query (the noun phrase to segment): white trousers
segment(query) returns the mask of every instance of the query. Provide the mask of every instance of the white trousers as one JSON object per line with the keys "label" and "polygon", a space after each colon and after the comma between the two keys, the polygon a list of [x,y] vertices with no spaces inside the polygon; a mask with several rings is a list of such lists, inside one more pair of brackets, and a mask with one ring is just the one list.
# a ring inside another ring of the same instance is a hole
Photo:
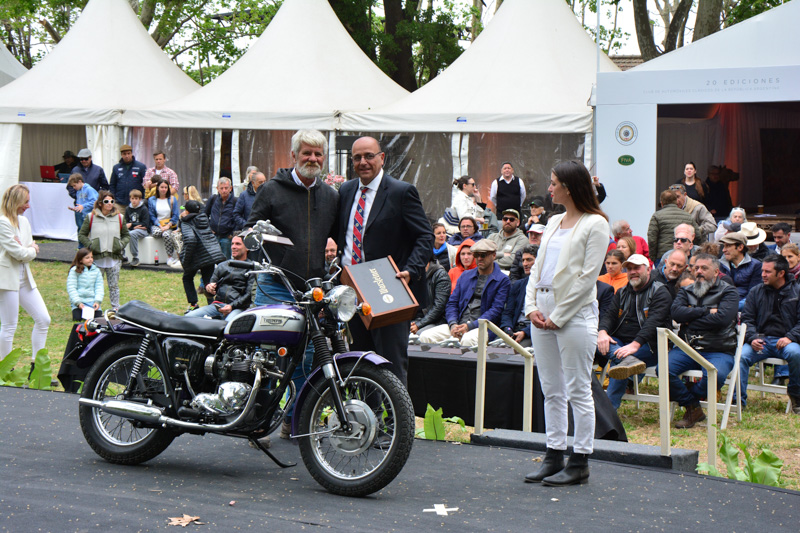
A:
{"label": "white trousers", "polygon": [[44,301],[37,289],[31,287],[26,277],[20,281],[20,291],[0,290],[0,361],[13,350],[13,340],[18,323],[19,308],[20,304],[34,320],[34,324],[31,337],[32,351],[32,361],[35,361],[36,355],[40,349],[45,348],[48,330],[51,320]]}
{"label": "white trousers", "polygon": [[[435,326],[420,333],[420,343],[435,344],[451,337],[450,327],[446,324]],[[460,340],[461,347],[474,347],[478,345],[478,336],[479,328],[476,328],[465,333]]]}
{"label": "white trousers", "polygon": [[[532,327],[532,343],[540,382],[545,399],[545,422],[548,448],[565,451],[567,447],[568,413],[568,400],[572,407],[574,423],[574,453],[592,454],[595,428],[595,412],[591,386],[592,364],[597,341],[598,313],[596,303],[584,307],[559,330],[545,330]],[[552,290],[546,292],[536,290],[536,304],[546,319],[556,306]]]}

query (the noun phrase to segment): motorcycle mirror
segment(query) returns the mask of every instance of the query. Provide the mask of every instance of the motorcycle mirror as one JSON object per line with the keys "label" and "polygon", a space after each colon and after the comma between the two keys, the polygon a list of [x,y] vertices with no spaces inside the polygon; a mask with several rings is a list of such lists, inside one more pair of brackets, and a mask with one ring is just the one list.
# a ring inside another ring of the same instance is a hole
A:
{"label": "motorcycle mirror", "polygon": [[242,237],[243,243],[249,251],[254,251],[259,249],[261,244],[261,234],[257,232],[252,230],[248,230]]}

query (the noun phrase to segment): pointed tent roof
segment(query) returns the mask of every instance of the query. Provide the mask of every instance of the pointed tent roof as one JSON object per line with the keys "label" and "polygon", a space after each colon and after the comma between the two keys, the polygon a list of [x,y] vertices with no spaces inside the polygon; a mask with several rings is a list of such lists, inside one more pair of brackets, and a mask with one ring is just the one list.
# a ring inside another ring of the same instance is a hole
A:
{"label": "pointed tent roof", "polygon": [[130,107],[145,107],[178,98],[200,87],[173,63],[152,39],[125,0],[90,0],[74,25],[54,49],[24,76],[0,89],[0,122],[64,124],[107,124],[118,122],[120,110]]}
{"label": "pointed tent roof", "polygon": [[[506,0],[476,41],[443,73],[406,98],[374,111],[343,116],[341,129],[354,131],[547,132],[591,132],[591,109],[588,104],[597,68],[597,53],[595,44],[563,0]],[[618,70],[605,54],[600,55],[600,71]]]}
{"label": "pointed tent roof", "polygon": [[4,86],[27,72],[27,70],[9,51],[5,46],[0,45],[0,87]]}
{"label": "pointed tent roof", "polygon": [[791,1],[671,52],[631,69],[630,73],[647,71],[740,68],[800,65],[800,34],[797,30],[797,24],[800,19],[800,1]]}
{"label": "pointed tent roof", "polygon": [[285,0],[278,12],[259,39],[240,59],[218,78],[185,98],[150,109],[126,111],[123,118],[124,125],[281,129],[312,128],[333,129],[337,112],[352,110],[365,110],[397,100],[409,93],[382,72],[353,41],[326,0]]}

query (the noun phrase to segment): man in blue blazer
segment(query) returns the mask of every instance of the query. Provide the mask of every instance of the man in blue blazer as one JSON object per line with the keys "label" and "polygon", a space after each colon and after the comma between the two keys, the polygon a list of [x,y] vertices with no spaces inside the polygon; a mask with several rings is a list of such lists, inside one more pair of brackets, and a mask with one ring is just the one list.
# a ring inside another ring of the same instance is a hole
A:
{"label": "man in blue blazer", "polygon": [[[406,280],[420,305],[424,307],[426,302],[426,265],[431,257],[433,248],[433,234],[416,188],[412,185],[395,179],[382,171],[385,155],[376,139],[369,137],[362,137],[355,141],[352,147],[353,168],[359,179],[346,182],[340,188],[340,205],[337,243],[342,252],[342,265],[349,265],[391,256],[400,270],[398,276]],[[392,362],[392,370],[405,385],[407,381],[409,321],[367,331],[359,318],[349,322],[354,341],[352,347],[359,350],[373,350]]]}

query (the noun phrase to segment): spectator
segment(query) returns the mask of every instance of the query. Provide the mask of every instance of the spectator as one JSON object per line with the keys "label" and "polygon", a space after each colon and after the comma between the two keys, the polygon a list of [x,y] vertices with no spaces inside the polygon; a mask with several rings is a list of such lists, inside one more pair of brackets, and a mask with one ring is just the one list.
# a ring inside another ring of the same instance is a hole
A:
{"label": "spectator", "polygon": [[79,242],[91,250],[95,259],[94,264],[104,273],[108,286],[111,307],[116,311],[120,306],[119,276],[124,250],[130,239],[128,230],[120,213],[115,204],[113,196],[109,190],[101,190],[95,203],[94,209],[85,219],[79,233]]}
{"label": "spectator", "polygon": [[[682,250],[689,260],[693,254],[699,251],[699,246],[694,245],[695,237],[694,227],[688,224],[680,224],[674,229],[673,248]],[[658,264],[662,264],[668,254],[663,254]]]}
{"label": "spectator", "polygon": [[787,361],[789,382],[787,390],[793,413],[800,416],[800,284],[794,282],[788,277],[789,265],[785,258],[776,254],[769,254],[762,264],[762,283],[752,289],[748,295],[741,317],[742,321],[747,327],[740,360],[740,377],[742,396],[742,406],[746,404],[747,395],[746,391],[750,367],[769,357],[776,357]]}
{"label": "spectator", "polygon": [[503,331],[524,347],[531,347],[530,333],[531,321],[524,313],[524,305],[528,280],[538,252],[538,245],[527,244],[520,251],[524,277],[512,282],[509,291],[508,297],[501,317],[500,326]]}
{"label": "spectator", "polygon": [[[671,307],[672,318],[681,325],[679,335],[694,349],[718,370],[717,391],[722,387],[733,366],[736,347],[737,293],[734,288],[718,279],[719,263],[716,257],[705,254],[697,254],[694,284],[680,289]],[[679,348],[673,348],[669,353],[669,398],[686,408],[683,419],[674,424],[676,428],[690,428],[706,418],[699,401],[707,396],[707,372]],[[679,376],[687,370],[702,370],[703,377],[699,382],[687,385]],[[657,372],[663,371],[657,367]]]}
{"label": "spectator", "polygon": [[793,243],[790,243],[783,246],[780,253],[786,258],[789,265],[789,272],[794,280],[800,279],[800,247]]}
{"label": "spectator", "polygon": [[495,243],[497,247],[497,264],[503,271],[508,271],[512,266],[516,253],[524,247],[528,243],[528,239],[524,233],[519,229],[520,219],[519,213],[513,209],[507,209],[502,214],[503,227],[502,231],[496,234],[490,235],[487,239]]}
{"label": "spectator", "polygon": [[217,190],[218,194],[211,197],[205,207],[204,212],[208,217],[211,230],[214,234],[218,241],[223,253],[228,260],[231,256],[230,243],[231,237],[236,225],[234,214],[237,199],[232,194],[232,187],[230,179],[223,177],[218,180]]}
{"label": "spectator", "polygon": [[746,249],[746,237],[740,232],[726,234],[720,241],[723,247],[723,258],[720,262],[720,271],[731,276],[739,295],[739,305],[738,310],[742,310],[749,291],[761,283],[761,262],[750,257]]}
{"label": "spectator", "polygon": [[[148,199],[156,193],[156,188],[159,181],[164,180],[168,181],[171,191],[171,195],[177,198],[179,189],[179,180],[177,174],[171,169],[165,165],[166,157],[163,151],[158,151],[153,154],[155,166],[147,169],[144,178],[144,183],[147,188],[146,197]],[[184,201],[195,198],[187,198],[184,191]]]}
{"label": "spectator", "polygon": [[541,244],[542,236],[545,230],[545,226],[541,224],[532,224],[527,232],[529,240],[529,244],[537,245],[537,246]]}
{"label": "spectator", "polygon": [[598,336],[598,349],[602,355],[609,355],[610,367],[607,394],[613,406],[617,409],[626,390],[628,378],[639,374],[641,379],[647,366],[655,366],[657,362],[657,327],[671,327],[670,310],[672,298],[665,285],[651,277],[649,260],[640,254],[632,254],[624,264],[628,274],[629,282],[615,293],[612,305],[600,318]]}
{"label": "spectator", "polygon": [[191,185],[193,186],[184,187],[183,194],[184,192],[184,201],[194,200],[201,204],[202,207],[205,203],[202,197],[197,190],[195,186]]}
{"label": "spectator", "polygon": [[519,213],[526,196],[525,186],[522,180],[514,175],[514,169],[510,162],[504,162],[501,166],[501,176],[492,182],[490,190],[490,200],[494,204],[496,213],[499,219],[503,212],[508,209],[513,209]]}
{"label": "spectator", "polygon": [[254,172],[245,190],[236,200],[234,211],[235,225],[238,232],[243,229],[249,217],[250,212],[258,190],[267,180],[265,174],[261,172]]}
{"label": "spectator", "polygon": [[763,229],[759,228],[755,222],[744,222],[741,227],[741,233],[743,233],[747,240],[747,250],[750,256],[755,259],[761,260],[769,254],[769,250],[764,243],[766,239],[766,233]]}
{"label": "spectator", "polygon": [[482,202],[482,197],[480,191],[476,188],[473,194],[473,200],[478,207],[479,205],[481,212],[481,216],[484,220],[484,225],[488,234],[489,235],[500,232],[501,227],[497,217],[493,211],[487,207],[486,203]]}
{"label": "spectator", "polygon": [[451,265],[451,255],[455,255],[455,247],[447,243],[447,237],[446,228],[444,224],[440,222],[436,222],[432,226],[434,236],[433,255],[432,260],[441,266],[447,272],[449,272]]}
{"label": "spectator", "polygon": [[[230,321],[250,307],[252,293],[256,277],[248,275],[249,269],[238,268],[232,265],[230,259],[219,264],[215,267],[209,283],[205,284],[205,293],[215,296],[214,303],[189,311],[185,316],[192,317],[208,317],[214,319],[224,319]],[[238,261],[246,261],[248,252],[241,237],[236,234],[231,241],[232,259]],[[193,287],[193,280],[190,280],[189,286]],[[200,216],[199,211],[195,216]],[[184,219],[190,215],[186,214]]]}
{"label": "spectator", "polygon": [[[82,176],[84,183],[90,185],[95,191],[106,190],[110,188],[104,172],[101,167],[92,163],[92,153],[87,147],[79,151],[78,156],[79,164],[72,169],[72,173],[78,173]],[[67,189],[71,197],[75,200],[76,194],[73,188],[68,183]]]}
{"label": "spectator", "polygon": [[672,297],[676,296],[677,292],[680,287],[679,283],[682,276],[687,269],[688,263],[686,253],[681,249],[674,249],[665,256],[665,260],[661,262],[661,265],[656,267],[656,271],[653,275],[656,280],[666,285]]}
{"label": "spectator", "polygon": [[464,217],[468,216],[473,218],[480,224],[484,224],[483,209],[476,204],[473,196],[476,189],[476,184],[474,179],[466,175],[453,181],[454,188],[452,198],[452,207],[459,221]]}
{"label": "spectator", "polygon": [[130,205],[126,208],[125,215],[125,222],[130,235],[130,251],[132,256],[131,267],[138,267],[140,263],[138,256],[138,246],[139,240],[143,239],[149,235],[149,226],[151,222],[151,216],[147,205],[143,203],[143,196],[141,191],[137,189],[133,189],[130,193]]}
{"label": "spectator", "polygon": [[730,232],[737,232],[741,230],[741,224],[747,221],[746,218],[746,213],[744,209],[739,207],[735,207],[731,209],[729,217],[725,220],[720,222],[715,233],[714,238],[715,241],[719,241],[723,236]]}
{"label": "spectator", "polygon": [[680,223],[688,224],[693,226],[693,220],[690,214],[680,209],[677,205],[677,197],[674,192],[668,190],[661,192],[660,199],[661,209],[655,212],[652,216],[649,223],[647,241],[651,256],[655,258],[660,258],[672,248],[672,243],[675,229]]}
{"label": "spectator", "polygon": [[477,221],[471,217],[467,216],[459,219],[459,233],[454,234],[449,240],[448,243],[453,246],[459,246],[464,240],[469,239],[475,242],[483,239],[483,235],[478,231]]}
{"label": "spectator", "polygon": [[704,202],[708,209],[717,221],[722,220],[726,214],[730,212],[733,207],[729,189],[728,181],[721,179],[720,167],[712,166],[708,170],[708,176],[705,183],[707,190],[706,198]]}
{"label": "spectator", "polygon": [[699,228],[699,242],[708,240],[708,236],[715,232],[717,225],[713,217],[704,204],[688,196],[684,185],[680,184],[675,184],[668,188],[676,194],[678,207],[691,214],[696,227]]}
{"label": "spectator", "polygon": [[692,161],[685,164],[684,174],[683,178],[674,183],[684,185],[687,195],[691,198],[701,203],[705,203],[708,192],[708,186],[704,184],[696,174],[697,173],[695,164]]}
{"label": "spectator", "polygon": [[626,260],[632,255],[637,253],[636,241],[631,237],[626,236],[619,239],[616,245],[616,250],[620,251],[623,255]]}
{"label": "spectator", "polygon": [[64,152],[62,157],[63,161],[60,163],[54,166],[55,172],[57,176],[61,174],[71,174],[73,169],[80,163],[74,153],[69,150]]}
{"label": "spectator", "polygon": [[775,244],[766,246],[771,251],[780,254],[783,246],[785,246],[790,243],[792,226],[787,223],[781,222],[773,225],[771,229]]}
{"label": "spectator", "polygon": [[451,285],[450,280],[446,272],[442,266],[432,260],[428,264],[426,268],[427,292],[427,307],[420,309],[417,314],[415,320],[410,323],[410,334],[416,334],[445,323],[445,308],[451,293]]}
{"label": "spectator", "polygon": [[537,225],[546,226],[549,216],[545,210],[545,202],[543,196],[534,196],[530,203],[530,207],[531,213],[525,226],[528,231],[532,226]]}
{"label": "spectator", "polygon": [[448,271],[448,275],[451,281],[451,292],[455,290],[456,285],[459,278],[465,271],[476,268],[477,264],[475,263],[471,248],[475,244],[471,239],[467,239],[459,245],[456,251],[455,258],[455,265]]}
{"label": "spectator", "polygon": [[328,280],[333,276],[339,266],[338,247],[334,239],[329,237],[326,244],[325,251],[325,272],[324,279]]}
{"label": "spectator", "polygon": [[615,293],[628,284],[628,278],[627,273],[623,272],[623,264],[626,260],[624,254],[618,250],[610,250],[606,255],[604,263],[606,270],[606,274],[600,275],[597,279],[602,282],[609,284],[614,288]]}
{"label": "spectator", "polygon": [[118,206],[125,208],[128,204],[131,191],[135,189],[139,190],[144,194],[143,180],[147,170],[145,165],[135,160],[130,145],[125,144],[121,146],[120,150],[121,158],[118,164],[114,165],[110,182],[110,189]]}
{"label": "spectator", "polygon": [[[513,263],[509,273],[510,282],[527,277],[523,270],[522,261],[522,250],[518,250],[515,255]],[[540,244],[545,227],[540,224],[534,224],[528,231],[528,244],[533,245],[537,251]]]}
{"label": "spectator", "polygon": [[598,176],[592,176],[592,181],[595,191],[597,197],[598,203],[602,203],[607,197],[606,191],[604,187],[600,181]]}
{"label": "spectator", "polygon": [[77,252],[69,271],[67,281],[67,291],[72,311],[72,319],[77,322],[83,320],[82,314],[84,307],[94,308],[94,316],[101,316],[100,307],[104,296],[103,279],[101,271],[93,265],[94,259],[91,250],[87,248],[81,248]]}
{"label": "spectator", "polygon": [[478,267],[465,272],[459,279],[455,289],[448,300],[446,307],[446,324],[429,329],[420,335],[420,343],[438,343],[451,336],[459,339],[461,346],[470,347],[478,346],[478,319],[487,319],[499,325],[501,314],[507,298],[510,282],[495,263],[496,244],[488,240],[484,240],[472,245],[472,252]]}
{"label": "spectator", "polygon": [[194,282],[194,277],[199,269],[201,276],[201,285],[203,289],[211,280],[215,265],[225,260],[217,241],[209,227],[208,217],[202,212],[200,203],[193,200],[186,202],[185,209],[180,219],[180,227],[183,238],[183,246],[180,253],[180,259],[184,271],[182,279],[184,288],[188,303],[187,313],[198,309],[198,297]]}
{"label": "spectator", "polygon": [[648,244],[646,240],[639,236],[634,236],[629,223],[625,220],[618,220],[611,224],[611,231],[615,242],[610,244],[609,249],[614,249],[621,238],[628,237],[633,239],[635,243],[635,251],[632,253],[637,253],[646,257],[650,260],[652,267],[653,263]]}
{"label": "spectator", "polygon": [[79,173],[75,173],[70,176],[67,187],[71,187],[75,193],[75,206],[68,208],[75,212],[75,218],[78,229],[82,226],[84,218],[91,212],[97,199],[98,194],[96,190],[89,185],[84,183],[83,176]]}
{"label": "spectator", "polygon": [[148,199],[148,208],[151,224],[151,232],[154,237],[163,237],[167,256],[167,265],[173,268],[180,269],[182,264],[178,258],[178,252],[174,233],[177,229],[179,213],[179,207],[176,197],[172,196],[169,184],[166,180],[162,180],[157,184],[156,194]]}

